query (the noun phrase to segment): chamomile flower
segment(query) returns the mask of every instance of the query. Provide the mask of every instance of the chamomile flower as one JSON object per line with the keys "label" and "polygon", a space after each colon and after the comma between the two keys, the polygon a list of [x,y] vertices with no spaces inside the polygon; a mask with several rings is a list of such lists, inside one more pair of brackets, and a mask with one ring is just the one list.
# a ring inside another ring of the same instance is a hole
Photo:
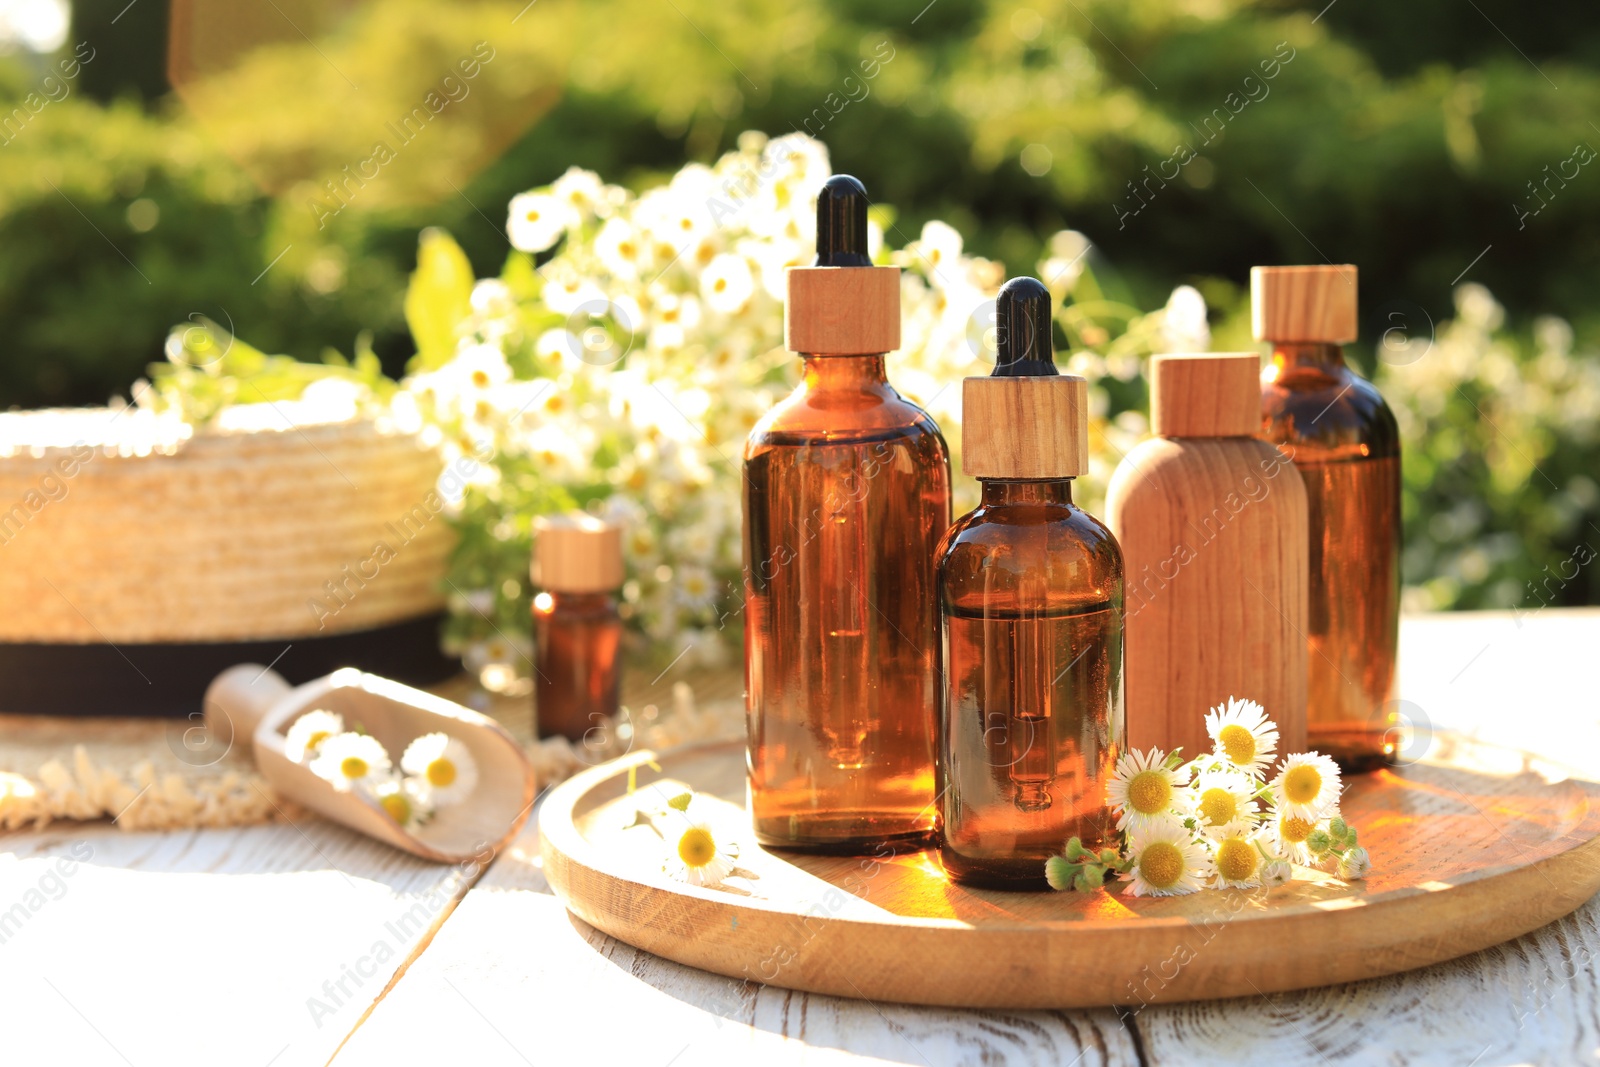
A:
{"label": "chamomile flower", "polygon": [[466,744],[439,731],[418,737],[407,747],[401,761],[402,770],[418,779],[431,803],[441,806],[457,803],[468,798],[476,787],[478,774],[475,762]]}
{"label": "chamomile flower", "polygon": [[1313,856],[1307,845],[1308,837],[1319,828],[1316,821],[1303,819],[1277,811],[1272,815],[1270,828],[1277,850],[1302,864],[1312,863]]}
{"label": "chamomile flower", "polygon": [[714,257],[700,278],[701,297],[708,308],[722,314],[735,314],[744,309],[754,292],[754,278],[748,262],[742,255],[723,253]]}
{"label": "chamomile flower", "polygon": [[1119,758],[1115,771],[1107,786],[1107,804],[1118,813],[1117,830],[1135,829],[1169,814],[1180,804],[1179,789],[1188,783],[1187,768],[1173,770],[1167,766],[1168,755],[1153,747],[1145,752],[1133,750]]}
{"label": "chamomile flower", "polygon": [[605,204],[606,196],[603,182],[596,173],[572,166],[550,186],[552,196],[564,201],[576,215],[593,215],[599,212]]}
{"label": "chamomile flower", "polygon": [[1129,852],[1132,867],[1120,877],[1131,884],[1129,892],[1136,896],[1162,896],[1187,894],[1198,890],[1213,873],[1212,862],[1205,849],[1195,842],[1190,832],[1176,816],[1164,815],[1148,821],[1133,832]]}
{"label": "chamomile flower", "polygon": [[1192,810],[1203,829],[1219,828],[1241,820],[1253,824],[1257,814],[1257,806],[1249,779],[1242,774],[1228,771],[1219,771],[1200,775],[1192,790]]}
{"label": "chamomile flower", "polygon": [[1279,735],[1277,727],[1265,714],[1261,706],[1253,701],[1231,698],[1225,704],[1212,709],[1206,714],[1206,728],[1215,745],[1215,754],[1229,765],[1245,773],[1262,774],[1270,766],[1277,747]]}
{"label": "chamomile flower", "polygon": [[520,251],[529,252],[545,251],[555,245],[578,218],[577,213],[566,199],[547,193],[523,193],[513,198],[509,206],[507,231],[511,244]]}
{"label": "chamomile flower", "polygon": [[1337,874],[1340,879],[1348,882],[1363,879],[1370,871],[1370,859],[1367,850],[1362,847],[1354,847],[1345,852],[1338,862]]}
{"label": "chamomile flower", "polygon": [[623,218],[611,218],[603,225],[595,239],[594,248],[602,266],[615,277],[626,280],[638,278],[644,254],[647,249],[631,225]]}
{"label": "chamomile flower", "polygon": [[1213,888],[1250,888],[1260,885],[1261,870],[1265,860],[1255,834],[1242,824],[1235,824],[1235,828],[1229,833],[1216,839],[1212,853],[1214,872]]}
{"label": "chamomile flower", "polygon": [[732,855],[719,845],[714,830],[708,822],[698,821],[692,823],[679,834],[675,847],[675,859],[671,867],[673,875],[693,885],[705,887],[719,886],[733,872],[735,864]]}
{"label": "chamomile flower", "polygon": [[374,800],[379,807],[404,829],[412,829],[427,822],[433,816],[433,808],[424,785],[413,776],[399,779],[391,778],[374,789]]}
{"label": "chamomile flower", "polygon": [[391,759],[384,747],[377,739],[369,735],[345,732],[327,738],[319,745],[316,756],[309,765],[313,773],[328,781],[340,792],[358,791],[369,792],[388,779],[391,768]]}
{"label": "chamomile flower", "polygon": [[1337,805],[1341,790],[1340,772],[1333,759],[1313,752],[1290,755],[1285,761],[1281,770],[1271,784],[1275,806],[1280,814],[1307,821],[1322,820]]}
{"label": "chamomile flower", "polygon": [[316,709],[299,716],[286,732],[285,753],[290,760],[296,763],[303,763],[315,755],[321,743],[329,738],[344,732],[343,716],[323,709]]}

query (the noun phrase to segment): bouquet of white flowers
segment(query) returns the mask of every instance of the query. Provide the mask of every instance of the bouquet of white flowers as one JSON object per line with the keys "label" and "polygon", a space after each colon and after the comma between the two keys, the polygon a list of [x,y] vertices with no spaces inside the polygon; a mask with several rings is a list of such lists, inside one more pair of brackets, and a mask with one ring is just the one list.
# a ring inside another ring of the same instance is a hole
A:
{"label": "bouquet of white flowers", "polygon": [[[457,521],[463,537],[453,563],[451,642],[491,686],[526,673],[530,519],[552,509],[582,506],[626,526],[624,612],[656,661],[725,662],[740,636],[740,470],[743,439],[759,417],[795,384],[799,361],[782,347],[784,270],[813,258],[816,192],[831,172],[825,146],[800,134],[773,139],[749,132],[712,167],[691,163],[664,185],[636,195],[580,169],[511,200],[507,230],[515,250],[498,279],[474,280],[462,252],[442,232],[425,232],[406,308],[420,352],[403,396],[438,431],[449,469],[471,471]],[[871,214],[873,259],[903,267],[903,346],[889,358],[893,383],[936,417],[953,447],[959,449],[960,379],[992,363],[993,296],[1006,275],[1001,264],[965,254],[957,231],[934,220],[896,251],[884,235],[900,236],[891,211],[879,205]],[[1111,423],[1101,377],[1136,382],[1140,356],[1152,348],[1201,348],[1206,344],[1204,303],[1193,289],[1180,289],[1166,310],[1148,316],[1102,297],[1087,264],[1089,244],[1067,230],[1054,238],[1040,272],[1054,290],[1070,347],[1067,368],[1088,375],[1095,398],[1093,492],[1099,492],[1117,459],[1144,431],[1143,417],[1131,412]],[[957,511],[976,499],[972,483],[957,483]]]}

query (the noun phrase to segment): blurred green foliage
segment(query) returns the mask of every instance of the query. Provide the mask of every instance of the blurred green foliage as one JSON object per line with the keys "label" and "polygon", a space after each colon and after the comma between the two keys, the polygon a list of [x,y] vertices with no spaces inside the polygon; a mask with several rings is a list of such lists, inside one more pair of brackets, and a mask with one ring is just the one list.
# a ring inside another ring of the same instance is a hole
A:
{"label": "blurred green foliage", "polygon": [[[1197,285],[1213,308],[1216,347],[1249,345],[1244,282],[1252,263],[1351,261],[1362,267],[1364,337],[1379,339],[1400,309],[1413,330],[1451,318],[1455,284],[1480,281],[1509,308],[1507,327],[1526,337],[1541,313],[1571,321],[1582,354],[1599,333],[1600,225],[1600,167],[1562,170],[1579,143],[1600,147],[1600,9],[1577,0],[1530,6],[1506,0],[1423,0],[1389,6],[1280,0],[759,0],[735,6],[711,0],[518,0],[453,4],[447,19],[419,0],[284,9],[318,12],[313,47],[291,25],[244,56],[168,56],[154,19],[117,19],[118,1],[80,0],[63,57],[83,42],[95,51],[76,79],[59,78],[54,57],[0,56],[0,320],[7,324],[0,405],[102,402],[159,357],[168,325],[202,313],[270,350],[315,360],[328,346],[349,350],[362,329],[390,375],[412,354],[402,294],[425,225],[453,232],[479,276],[498,273],[508,251],[502,228],[507,199],[578,164],[638,187],[661,179],[688,159],[712,160],[745,129],[812,132],[828,143],[834,162],[898,208],[896,245],[936,216],[957,225],[974,251],[1028,271],[1047,236],[1067,226],[1091,237],[1107,299],[1152,309],[1178,281]],[[309,207],[338,178],[478,41],[496,50],[466,100],[453,104],[330,217]],[[1591,504],[1548,529],[1526,516],[1559,513],[1560,475],[1521,482],[1522,503],[1492,497],[1489,472],[1467,480],[1480,499],[1504,504],[1528,562],[1556,553],[1599,514]],[[1545,463],[1593,470],[1594,449],[1558,432],[1537,437]],[[205,85],[157,96],[169,58],[217,72]],[[1495,430],[1482,421],[1453,428],[1465,455],[1498,456]],[[1506,603],[1506,581],[1492,576],[1439,603]],[[861,60],[891,53],[870,82],[857,77]],[[1356,363],[1375,369],[1371,339],[1352,348]],[[1415,537],[1429,536],[1433,512],[1411,516]],[[1594,595],[1569,583],[1565,602]]]}

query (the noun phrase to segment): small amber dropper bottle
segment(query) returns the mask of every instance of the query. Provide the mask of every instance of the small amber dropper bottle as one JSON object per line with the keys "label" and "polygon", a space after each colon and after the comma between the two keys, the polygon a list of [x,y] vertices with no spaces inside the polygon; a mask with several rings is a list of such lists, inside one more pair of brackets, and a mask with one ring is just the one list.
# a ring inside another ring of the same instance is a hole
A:
{"label": "small amber dropper bottle", "polygon": [[934,764],[937,615],[933,584],[933,550],[951,515],[948,447],[928,414],[896,393],[885,377],[884,355],[900,343],[899,270],[872,266],[867,251],[867,196],[854,177],[830,177],[817,199],[817,265],[788,271],[786,345],[803,356],[803,382],[756,425],[746,442],[743,492],[749,797],[756,838],[764,845],[828,852],[885,852],[928,847],[936,827]]}
{"label": "small amber dropper bottle", "polygon": [[998,359],[992,375],[964,380],[963,471],[982,482],[982,506],[955,522],[939,546],[938,578],[943,632],[941,750],[942,861],[956,882],[1019,889],[1045,888],[1044,862],[1075,835],[1090,849],[1112,843],[1115,823],[1105,806],[1105,791],[1123,736],[1123,559],[1109,528],[1072,504],[1071,481],[1087,472],[1087,384],[1084,378],[1059,374],[1053,362],[1049,292],[1037,279],[1019,278],[1004,285],[996,302]]}
{"label": "small amber dropper bottle", "polygon": [[620,529],[582,512],[535,519],[534,561],[531,576],[539,592],[533,600],[536,719],[539,737],[563,736],[576,743],[588,736],[603,736],[620,705],[622,623],[614,594],[623,582]]}
{"label": "small amber dropper bottle", "polygon": [[1254,267],[1252,277],[1254,337],[1272,344],[1271,362],[1262,373],[1262,437],[1290,456],[1303,479],[1307,496],[1309,536],[1307,744],[1337,760],[1348,772],[1375,769],[1392,761],[1397,741],[1390,701],[1396,666],[1400,578],[1400,445],[1396,419],[1374,386],[1346,366],[1340,345],[1357,337],[1357,268],[1352,265]]}

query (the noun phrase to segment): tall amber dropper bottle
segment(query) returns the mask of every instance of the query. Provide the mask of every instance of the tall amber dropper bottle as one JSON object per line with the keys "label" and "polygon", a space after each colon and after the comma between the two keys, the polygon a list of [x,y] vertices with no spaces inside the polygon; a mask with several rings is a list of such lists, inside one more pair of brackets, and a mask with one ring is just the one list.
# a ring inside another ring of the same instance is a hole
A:
{"label": "tall amber dropper bottle", "polygon": [[1020,889],[1045,888],[1044,862],[1076,835],[1090,849],[1112,843],[1115,825],[1105,806],[1106,788],[1123,736],[1123,558],[1110,529],[1072,503],[1071,482],[1088,471],[1086,380],[1060,374],[1053,363],[1049,290],[1031,277],[1004,285],[996,302],[998,359],[992,375],[964,380],[963,471],[982,482],[982,505],[956,522],[939,546],[938,576],[942,625],[942,708],[940,747],[943,866],[956,882]]}
{"label": "tall amber dropper bottle", "polygon": [[785,340],[804,360],[800,385],[757,424],[746,442],[743,492],[749,796],[755,834],[763,845],[827,852],[886,852],[930,846],[936,826],[934,775],[937,616],[933,582],[934,549],[951,516],[948,447],[930,416],[899,395],[886,380],[884,354],[900,344],[899,268],[873,266],[867,253],[867,194],[858,180],[839,174],[829,179],[817,199],[817,265],[789,270]]}
{"label": "tall amber dropper bottle", "polygon": [[1302,475],[1307,495],[1310,550],[1308,613],[1308,744],[1352,771],[1373,769],[1391,762],[1397,743],[1390,701],[1396,666],[1400,580],[1400,445],[1396,419],[1374,386],[1345,365],[1341,345],[1357,337],[1357,268],[1352,265],[1257,267],[1251,271],[1254,337],[1272,344],[1271,362],[1262,372],[1262,437],[1290,456]]}

